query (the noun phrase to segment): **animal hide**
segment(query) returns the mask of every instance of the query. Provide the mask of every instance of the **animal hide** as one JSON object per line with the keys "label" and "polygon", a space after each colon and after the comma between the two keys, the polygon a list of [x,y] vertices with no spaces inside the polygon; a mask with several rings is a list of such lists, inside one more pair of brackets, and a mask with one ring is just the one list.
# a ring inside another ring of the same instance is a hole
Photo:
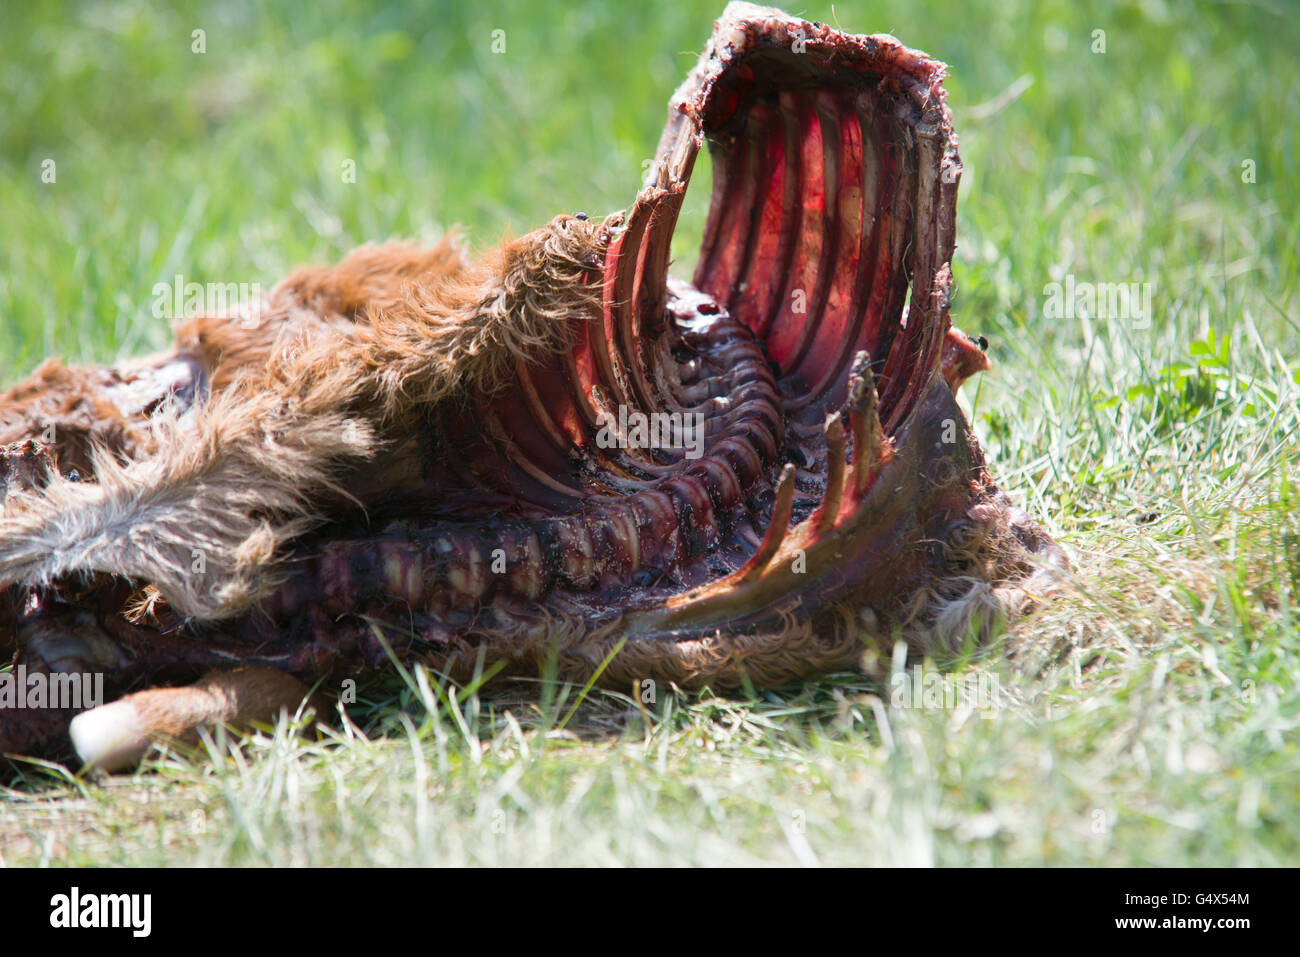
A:
{"label": "animal hide", "polygon": [[[778,684],[857,665],[865,649],[902,638],[926,653],[941,653],[1022,609],[1066,564],[1059,548],[997,488],[954,396],[964,378],[989,366],[981,347],[951,327],[948,313],[959,162],[939,63],[884,36],[854,36],[738,2],[728,7],[694,70],[674,96],[656,159],[631,210],[598,219],[566,214],[475,262],[454,245],[361,247],[336,266],[294,272],[252,314],[196,316],[180,325],[172,352],[114,369],[70,369],[52,360],[0,398],[0,642],[33,672],[104,672],[112,694],[194,679],[210,669],[270,668],[312,681],[412,657],[461,678],[485,663],[528,674],[552,660],[563,677],[621,684],[648,679],[724,688]],[[699,263],[691,283],[668,278],[669,243],[698,149],[708,143],[716,175]],[[73,708],[0,715],[0,750],[56,752]],[[139,716],[130,718],[136,737],[179,725]],[[234,704],[211,715],[247,714]]]}

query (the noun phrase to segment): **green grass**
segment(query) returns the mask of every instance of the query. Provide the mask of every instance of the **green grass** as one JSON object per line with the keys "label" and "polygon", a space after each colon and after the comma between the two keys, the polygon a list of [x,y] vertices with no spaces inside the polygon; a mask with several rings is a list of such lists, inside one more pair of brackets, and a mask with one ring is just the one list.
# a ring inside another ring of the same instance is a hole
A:
{"label": "green grass", "polygon": [[[857,32],[889,31],[945,60],[963,159],[954,320],[990,338],[996,366],[962,396],[1002,484],[1072,550],[1078,580],[1036,617],[1013,626],[995,653],[949,673],[998,680],[1001,704],[988,718],[968,709],[890,707],[891,685],[843,676],[743,700],[660,692],[653,704],[605,693],[534,682],[480,694],[393,675],[367,684],[344,729],[320,743],[275,730],[196,759],[169,753],[138,774],[98,784],[31,767],[0,802],[0,859],[9,864],[818,863],[1262,865],[1300,862],[1300,645],[1293,602],[1300,579],[1298,349],[1300,26],[1286,3],[872,2],[805,5],[797,11]],[[430,238],[459,223],[480,247],[569,210],[608,211],[629,205],[661,126],[668,95],[692,63],[722,3],[559,5],[484,1],[373,10],[363,2],[304,3],[289,13],[228,1],[164,12],[142,3],[9,5],[0,16],[0,385],[20,378],[46,353],[95,362],[165,346],[169,330],[148,308],[155,281],[273,282],[295,264],[337,258],[357,243],[400,235]],[[1153,323],[1044,316],[1045,285],[1069,274],[1081,282],[1154,282]],[[698,169],[675,255],[688,264],[702,224],[709,169]],[[191,30],[206,30],[206,54],[191,53]],[[1033,80],[1018,99],[998,98],[1024,76]],[[42,161],[56,160],[57,182],[41,183]],[[494,29],[505,30],[506,53],[491,53]]]}

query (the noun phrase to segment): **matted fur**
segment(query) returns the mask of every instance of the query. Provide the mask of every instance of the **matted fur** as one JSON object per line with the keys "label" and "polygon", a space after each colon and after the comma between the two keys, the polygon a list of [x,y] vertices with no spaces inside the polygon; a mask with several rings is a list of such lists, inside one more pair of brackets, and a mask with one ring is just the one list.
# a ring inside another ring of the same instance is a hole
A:
{"label": "matted fur", "polygon": [[[616,220],[601,224],[561,215],[549,225],[513,241],[473,264],[447,239],[431,250],[405,245],[361,248],[331,269],[298,270],[273,291],[265,313],[255,319],[206,316],[189,321],[179,330],[177,353],[197,356],[212,387],[211,398],[185,411],[164,410],[149,422],[151,439],[88,452],[94,482],[74,481],[55,471],[41,488],[10,495],[0,511],[0,580],[38,585],[73,572],[111,572],[153,584],[181,614],[206,621],[228,618],[248,608],[271,588],[273,567],[283,545],[317,523],[316,501],[325,490],[340,492],[338,476],[378,453],[383,435],[399,434],[434,404],[476,390],[489,391],[517,359],[564,348],[568,322],[587,318],[597,301],[600,271]],[[43,390],[29,381],[0,397],[0,409],[13,414]],[[126,431],[127,419],[103,412]]]}

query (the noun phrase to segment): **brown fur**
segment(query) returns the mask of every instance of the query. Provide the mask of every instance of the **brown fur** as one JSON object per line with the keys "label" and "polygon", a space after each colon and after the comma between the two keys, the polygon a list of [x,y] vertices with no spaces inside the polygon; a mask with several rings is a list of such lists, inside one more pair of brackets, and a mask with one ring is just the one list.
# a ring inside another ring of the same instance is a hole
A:
{"label": "brown fur", "polygon": [[[155,744],[172,743],[193,747],[199,743],[201,731],[224,727],[240,733],[259,725],[272,725],[281,715],[294,716],[300,707],[308,707],[322,717],[326,712],[325,701],[292,675],[267,667],[245,667],[210,673],[191,686],[148,690],[128,695],[109,705],[89,711],[72,721],[72,735],[88,765],[108,772],[132,766]],[[100,722],[99,734],[89,735],[86,729],[95,722]]]}
{"label": "brown fur", "polygon": [[[245,610],[267,591],[281,548],[319,520],[314,505],[324,493],[341,491],[336,479],[378,453],[382,435],[399,435],[433,405],[472,389],[490,392],[517,360],[565,347],[569,321],[587,316],[594,305],[612,227],[561,215],[547,226],[508,243],[476,264],[468,262],[448,239],[430,250],[403,245],[360,248],[332,269],[300,269],[273,290],[265,312],[252,320],[204,316],[180,327],[176,354],[197,359],[213,390],[185,422],[166,411],[135,427],[133,443],[96,443],[74,461],[85,463],[94,483],[53,475],[44,487],[9,497],[0,510],[0,580],[38,584],[75,571],[111,571],[154,584],[174,609],[197,619],[220,620]],[[46,364],[35,378],[0,396],[1,421],[31,421],[54,376],[54,396],[75,393],[82,381]],[[125,432],[131,423],[111,407],[96,412]]]}
{"label": "brown fur", "polygon": [[[185,616],[210,622],[238,615],[267,592],[285,544],[318,521],[317,507],[350,470],[376,456],[387,437],[404,435],[435,404],[475,390],[489,393],[517,361],[564,348],[570,321],[585,319],[597,304],[600,276],[615,220],[602,224],[560,216],[548,226],[506,244],[474,264],[448,238],[430,249],[401,244],[361,247],[332,268],[301,268],[277,285],[259,316],[198,316],[179,325],[174,352],[118,369],[73,369],[53,359],[0,397],[0,581],[40,584],[74,572],[109,571],[150,584],[128,610],[129,617],[145,616],[160,598]],[[209,674],[193,687],[142,691],[77,719],[75,729],[100,728],[82,758],[109,771],[131,765],[156,738],[193,742],[198,728],[222,723],[240,728],[294,709],[308,693],[298,680],[270,668],[245,668]],[[174,366],[195,366],[209,392],[186,414],[162,401],[156,409],[134,410],[127,387],[150,389],[149,375]]]}

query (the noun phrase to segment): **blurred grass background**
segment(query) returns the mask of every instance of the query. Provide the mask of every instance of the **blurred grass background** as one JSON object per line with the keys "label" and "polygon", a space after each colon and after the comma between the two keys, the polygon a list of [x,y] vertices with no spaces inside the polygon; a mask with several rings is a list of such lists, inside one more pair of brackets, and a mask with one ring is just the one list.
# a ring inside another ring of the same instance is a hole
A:
{"label": "blurred grass background", "polygon": [[[1300,644],[1289,602],[1300,577],[1297,426],[1300,24],[1294,4],[1277,2],[872,1],[803,4],[791,11],[856,32],[889,32],[945,61],[962,158],[954,321],[990,338],[996,366],[962,397],[1002,484],[1071,547],[1081,570],[1078,592],[1009,635],[1017,656],[962,665],[998,674],[1015,707],[991,722],[940,709],[876,711],[880,687],[853,677],[738,702],[669,695],[646,722],[630,700],[597,695],[582,738],[558,729],[565,695],[537,704],[422,695],[398,680],[371,689],[357,718],[374,737],[324,747],[274,735],[245,743],[248,755],[192,765],[171,756],[140,777],[95,790],[57,778],[0,806],[0,856],[23,862],[705,862],[1278,864],[1300,857]],[[403,236],[432,239],[459,223],[478,248],[572,210],[601,214],[630,205],[674,90],[702,47],[722,3],[411,3],[6,3],[0,14],[0,383],[11,384],[47,354],[94,362],[167,346],[169,330],[148,308],[155,281],[273,283],[296,264],[334,260],[360,242]],[[1154,323],[1044,317],[1044,286],[1069,274],[1084,282],[1154,282]],[[701,162],[673,252],[687,276],[707,202],[708,165]]]}

